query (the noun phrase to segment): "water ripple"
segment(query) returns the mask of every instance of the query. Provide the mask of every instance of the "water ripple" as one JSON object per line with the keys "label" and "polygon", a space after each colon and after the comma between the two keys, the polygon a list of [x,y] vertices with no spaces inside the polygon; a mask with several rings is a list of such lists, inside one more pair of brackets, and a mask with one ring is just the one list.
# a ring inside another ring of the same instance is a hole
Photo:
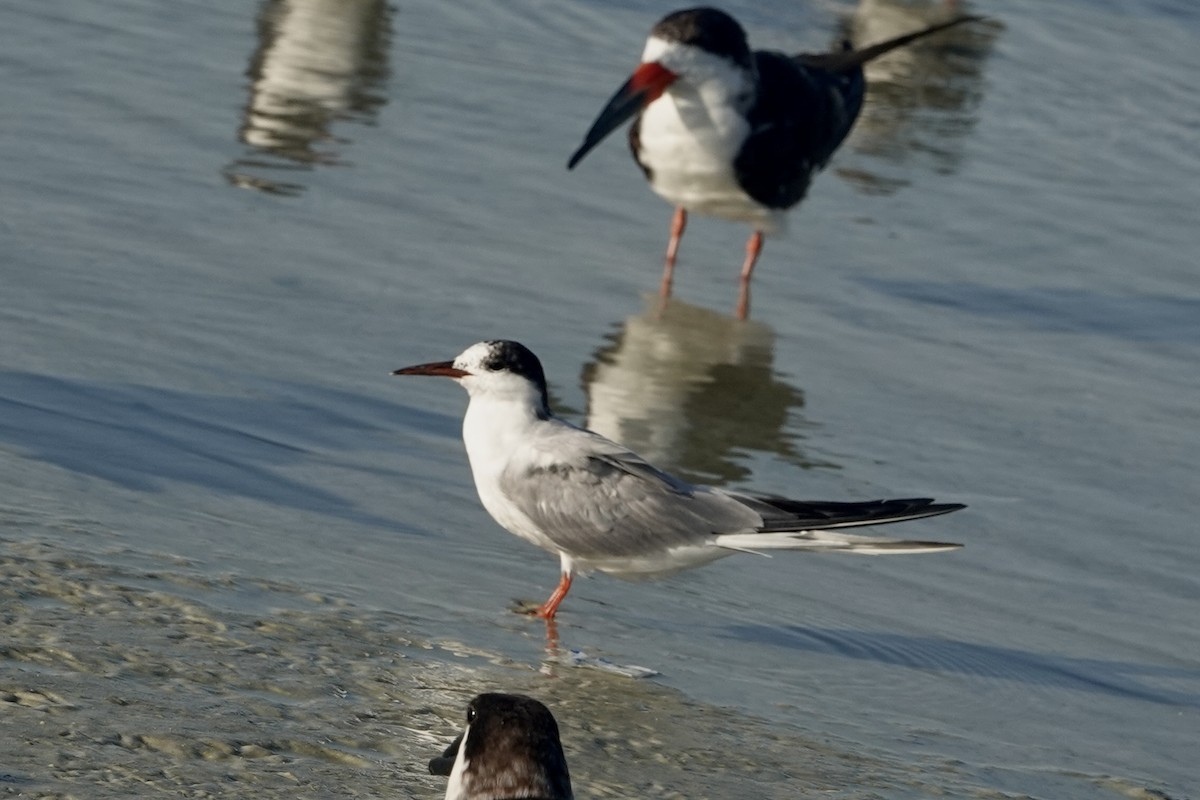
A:
{"label": "water ripple", "polygon": [[887,295],[929,305],[936,305],[971,314],[990,317],[1026,327],[1055,332],[1099,334],[1132,341],[1200,343],[1200,298],[1135,293],[1119,294],[1080,289],[1049,287],[1033,287],[1010,289],[965,282],[942,282],[867,278],[863,283]]}
{"label": "water ripple", "polygon": [[153,492],[166,481],[180,481],[212,490],[393,528],[396,523],[358,509],[352,501],[320,485],[287,477],[277,469],[312,461],[330,462],[328,451],[381,446],[381,433],[412,425],[421,430],[451,431],[446,417],[314,387],[276,386],[272,392],[235,396],[195,393],[134,384],[109,384],[21,372],[0,373],[0,440],[67,470],[104,479],[130,489]]}
{"label": "water ripple", "polygon": [[930,637],[917,637],[882,632],[795,626],[780,627],[764,625],[743,624],[728,627],[722,635],[734,639],[909,668],[1015,682],[1023,684],[1115,695],[1157,703],[1200,708],[1200,691],[1177,691],[1149,685],[1150,678],[1200,686],[1200,670],[1169,667],[1114,660],[1074,658],[1019,649]]}

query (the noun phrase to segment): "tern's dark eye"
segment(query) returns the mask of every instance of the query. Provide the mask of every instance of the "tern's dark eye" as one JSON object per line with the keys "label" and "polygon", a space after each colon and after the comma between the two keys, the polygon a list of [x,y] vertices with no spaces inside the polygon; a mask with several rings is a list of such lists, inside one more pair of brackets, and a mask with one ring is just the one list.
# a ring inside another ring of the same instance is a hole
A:
{"label": "tern's dark eye", "polygon": [[468,706],[466,716],[466,720],[469,725],[474,722],[477,716],[477,712],[473,706]]}

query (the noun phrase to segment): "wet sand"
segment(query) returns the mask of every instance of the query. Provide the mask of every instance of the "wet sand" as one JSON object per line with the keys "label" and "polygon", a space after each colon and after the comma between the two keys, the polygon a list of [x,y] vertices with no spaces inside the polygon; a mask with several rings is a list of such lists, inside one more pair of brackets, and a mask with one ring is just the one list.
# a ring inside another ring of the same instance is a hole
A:
{"label": "wet sand", "polygon": [[4,541],[0,547],[0,594],[5,632],[0,677],[1,786],[22,797],[242,796],[411,797],[440,797],[445,783],[427,774],[426,763],[457,734],[467,699],[491,687],[534,694],[552,706],[560,722],[579,797],[793,797],[798,788],[817,797],[864,780],[904,781],[894,768],[781,734],[760,721],[686,701],[680,694],[648,682],[553,663],[521,664],[447,642],[436,644],[411,637],[409,621],[272,581],[205,577],[181,562],[165,560],[158,569],[133,569],[105,564],[48,543]]}

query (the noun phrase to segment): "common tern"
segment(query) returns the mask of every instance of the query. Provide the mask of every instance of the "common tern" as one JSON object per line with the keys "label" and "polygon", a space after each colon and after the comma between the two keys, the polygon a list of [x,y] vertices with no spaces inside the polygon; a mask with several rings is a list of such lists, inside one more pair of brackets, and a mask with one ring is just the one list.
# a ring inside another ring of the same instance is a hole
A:
{"label": "common tern", "polygon": [[817,54],[790,55],[773,51],[751,51],[744,29],[733,17],[715,8],[699,7],[672,12],[652,28],[638,67],[605,106],[568,162],[569,170],[624,121],[638,115],[628,134],[632,153],[654,191],[675,207],[660,289],[664,299],[671,292],[675,262],[689,211],[749,223],[752,227],[741,272],[737,316],[743,319],[748,315],[750,278],[763,246],[764,234],[782,230],[785,211],[803,200],[814,174],[823,168],[846,137],[861,110],[865,94],[864,63],[894,49],[947,28],[981,18],[965,15],[861,49]]}
{"label": "common tern", "polygon": [[535,800],[573,800],[570,777],[554,717],[542,702],[520,695],[489,693],[476,696],[467,706],[465,729],[440,756],[430,760],[430,773],[449,777],[445,800],[514,800],[518,798],[531,798]]}
{"label": "common tern", "polygon": [[844,533],[840,529],[903,521],[948,513],[965,507],[959,504],[937,504],[926,498],[847,502],[801,501],[775,496],[731,491],[690,483],[657,468],[620,444],[556,417],[551,411],[542,363],[528,348],[514,341],[498,340],[476,343],[451,360],[396,369],[393,374],[445,376],[465,387],[470,397],[463,425],[463,437],[480,501],[495,521],[518,537],[560,556],[561,580],[551,596],[532,613],[552,620],[577,574],[595,570],[626,578],[661,576],[741,552],[758,553],[771,550],[838,551],[872,555],[934,552],[962,547],[951,543],[887,539]]}

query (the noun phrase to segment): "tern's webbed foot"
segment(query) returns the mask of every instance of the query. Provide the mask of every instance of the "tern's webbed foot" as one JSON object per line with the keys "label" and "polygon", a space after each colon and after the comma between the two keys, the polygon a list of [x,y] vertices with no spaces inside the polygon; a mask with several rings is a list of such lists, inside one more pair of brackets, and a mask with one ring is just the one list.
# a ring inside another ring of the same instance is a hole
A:
{"label": "tern's webbed foot", "polygon": [[518,599],[514,599],[510,609],[513,613],[529,616],[542,616],[543,610],[542,604],[532,601]]}

